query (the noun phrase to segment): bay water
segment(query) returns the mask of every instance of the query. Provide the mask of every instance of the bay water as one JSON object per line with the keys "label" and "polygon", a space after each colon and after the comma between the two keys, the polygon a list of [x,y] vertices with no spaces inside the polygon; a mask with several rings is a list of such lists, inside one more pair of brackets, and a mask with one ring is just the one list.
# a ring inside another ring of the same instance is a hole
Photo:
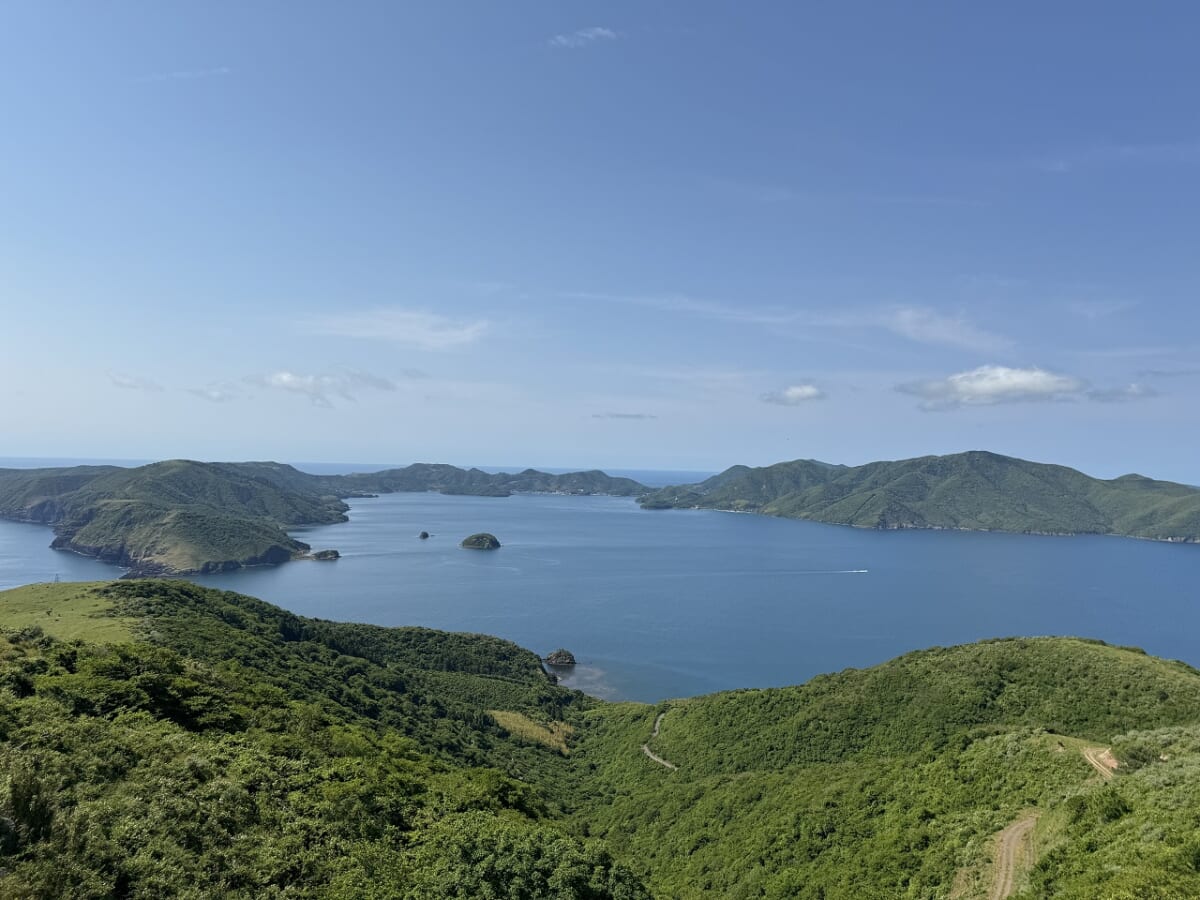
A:
{"label": "bay water", "polygon": [[[489,633],[513,640],[543,655],[564,646],[580,660],[564,683],[605,698],[650,701],[727,689],[794,684],[822,672],[875,664],[910,650],[1012,635],[1080,635],[1145,648],[1148,652],[1200,665],[1200,547],[1096,536],[1054,537],[944,531],[885,532],[717,511],[642,511],[631,498],[519,494],[503,499],[412,493],[351,500],[350,522],[295,532],[316,549],[337,548],[343,557],[335,562],[304,561],[192,579],[207,586],[247,593],[305,615],[329,619]],[[0,588],[34,581],[112,579],[121,570],[47,547],[53,535],[47,528],[0,521]],[[503,545],[498,551],[461,550],[460,539],[478,530],[495,533]]]}

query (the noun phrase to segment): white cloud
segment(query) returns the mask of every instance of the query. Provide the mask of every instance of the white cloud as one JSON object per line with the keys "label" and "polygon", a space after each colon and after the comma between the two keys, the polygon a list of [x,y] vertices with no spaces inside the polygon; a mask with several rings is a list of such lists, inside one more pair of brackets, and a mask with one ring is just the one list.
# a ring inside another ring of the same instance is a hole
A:
{"label": "white cloud", "polygon": [[600,41],[617,40],[618,34],[612,30],[604,27],[589,27],[572,32],[555,35],[548,40],[549,46],[561,49],[573,49],[585,46]]}
{"label": "white cloud", "polygon": [[346,371],[329,374],[300,374],[282,370],[260,376],[253,376],[245,379],[250,383],[263,387],[297,394],[307,397],[314,406],[332,407],[334,397],[354,402],[358,393],[365,390],[394,391],[396,387],[395,383],[387,379],[367,373]]}
{"label": "white cloud", "polygon": [[1098,402],[1113,403],[1134,401],[1158,396],[1158,392],[1150,386],[1138,383],[1131,383],[1122,387],[1092,390],[1088,392],[1088,399]]}
{"label": "white cloud", "polygon": [[1080,396],[1086,389],[1086,383],[1079,378],[1050,372],[1039,368],[1011,368],[1002,366],[988,365],[940,379],[923,380],[899,385],[896,390],[922,398],[921,409],[940,410],[968,406],[993,405],[1003,403],[1060,400]]}
{"label": "white cloud", "polygon": [[763,394],[761,398],[764,402],[780,405],[791,406],[797,406],[812,401],[821,399],[825,396],[823,391],[815,385],[806,383],[786,387],[782,390]]}
{"label": "white cloud", "polygon": [[488,323],[483,320],[458,320],[430,312],[392,308],[380,308],[371,310],[334,315],[311,316],[301,321],[301,325],[307,332],[324,335],[388,341],[425,350],[442,350],[475,342],[487,331]]}
{"label": "white cloud", "polygon": [[106,373],[114,387],[127,390],[137,390],[149,392],[161,392],[164,388],[157,383],[146,378],[113,371]]}
{"label": "white cloud", "polygon": [[658,418],[652,414],[620,412],[609,412],[605,413],[593,413],[591,418],[604,419],[633,420],[649,420]]}

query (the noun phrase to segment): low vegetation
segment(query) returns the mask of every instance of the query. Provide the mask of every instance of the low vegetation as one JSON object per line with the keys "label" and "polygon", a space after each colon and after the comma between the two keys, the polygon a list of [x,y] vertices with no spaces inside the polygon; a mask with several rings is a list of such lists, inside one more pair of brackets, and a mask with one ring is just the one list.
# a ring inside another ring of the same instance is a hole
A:
{"label": "low vegetation", "polygon": [[[654,705],[604,703],[554,685],[533,653],[494,637],[337,623],[301,617],[251,598],[180,582],[127,580],[98,585],[36,585],[0,594],[0,896],[19,898],[183,897],[626,898],[962,898],[990,895],[998,835],[1013,823],[1034,822],[1030,855],[1014,876],[1015,897],[1200,897],[1200,672],[1129,649],[1076,639],[1013,639],[917,652],[877,667],[822,676],[795,688],[737,691]],[[1109,747],[1120,766],[1102,775],[1084,756]],[[655,763],[644,746],[675,767]]]}

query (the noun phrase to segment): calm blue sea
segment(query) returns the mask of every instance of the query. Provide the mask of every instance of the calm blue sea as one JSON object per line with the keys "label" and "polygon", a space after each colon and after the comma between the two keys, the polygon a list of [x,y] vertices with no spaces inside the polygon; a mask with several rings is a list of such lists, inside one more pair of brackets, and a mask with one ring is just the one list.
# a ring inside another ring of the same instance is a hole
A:
{"label": "calm blue sea", "polygon": [[[564,645],[582,661],[570,684],[600,696],[649,701],[731,688],[791,684],[818,673],[877,663],[909,650],[998,636],[1064,634],[1090,636],[1200,665],[1200,547],[1101,537],[1045,537],[938,531],[882,532],[712,511],[644,511],[624,498],[519,495],[508,498],[451,497],[432,494],[397,494],[352,501],[351,522],[298,533],[316,548],[337,547],[344,557],[333,563],[304,562],[196,579],[206,585],[252,594],[306,615],[391,625],[410,624],[501,635],[543,654]],[[52,535],[47,528],[0,522],[0,588],[37,580],[108,578],[119,570],[47,548]],[[494,532],[505,546],[492,553],[458,549],[462,536],[481,530]],[[421,529],[434,534],[427,542],[416,538]]]}

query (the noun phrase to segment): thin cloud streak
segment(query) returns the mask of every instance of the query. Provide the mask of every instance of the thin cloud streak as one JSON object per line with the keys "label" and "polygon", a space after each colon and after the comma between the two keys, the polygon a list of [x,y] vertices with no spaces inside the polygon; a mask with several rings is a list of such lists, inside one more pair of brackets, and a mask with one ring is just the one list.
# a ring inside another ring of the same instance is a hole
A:
{"label": "thin cloud streak", "polygon": [[147,378],[113,371],[109,371],[107,375],[113,386],[123,390],[134,390],[146,392],[160,392],[165,389],[159,384]]}
{"label": "thin cloud streak", "polygon": [[560,49],[577,49],[601,41],[610,41],[618,39],[618,34],[613,30],[603,27],[596,26],[577,30],[572,32],[555,35],[548,40],[549,46]]}
{"label": "thin cloud streak", "polygon": [[1122,387],[1092,390],[1088,392],[1088,399],[1096,402],[1109,403],[1123,403],[1152,398],[1158,396],[1159,392],[1150,386],[1138,383],[1131,383]]}
{"label": "thin cloud streak", "polygon": [[1011,339],[978,327],[961,315],[948,315],[928,307],[907,305],[838,313],[739,306],[680,295],[624,295],[588,292],[567,292],[559,295],[566,299],[633,305],[655,310],[744,325],[780,328],[790,326],[817,329],[879,329],[918,343],[943,345],[989,353],[1005,350],[1014,346]]}
{"label": "thin cloud streak", "polygon": [[488,331],[489,323],[485,320],[459,320],[424,311],[398,308],[379,308],[370,310],[332,315],[309,316],[301,321],[300,327],[311,334],[391,342],[423,350],[445,350],[474,343]]}
{"label": "thin cloud streak", "polygon": [[330,408],[334,405],[333,400],[338,398],[354,402],[361,391],[396,391],[396,384],[389,379],[363,372],[347,371],[323,374],[300,374],[285,370],[281,370],[267,374],[247,377],[246,381],[257,386],[304,396],[316,407]]}

